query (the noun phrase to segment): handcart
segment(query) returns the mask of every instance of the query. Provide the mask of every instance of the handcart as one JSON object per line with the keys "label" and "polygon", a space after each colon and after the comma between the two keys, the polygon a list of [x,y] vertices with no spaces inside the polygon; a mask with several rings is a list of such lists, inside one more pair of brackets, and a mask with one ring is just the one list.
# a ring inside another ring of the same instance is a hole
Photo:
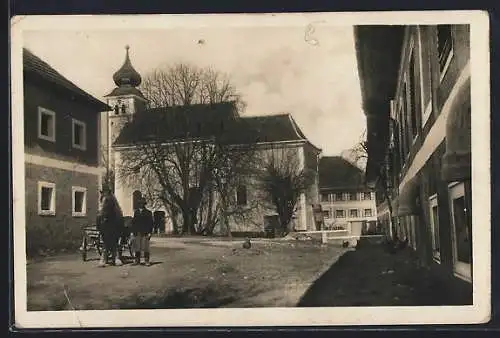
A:
{"label": "handcart", "polygon": [[[98,229],[97,225],[91,225],[83,228],[83,235],[82,244],[80,248],[83,262],[87,261],[89,251],[95,250],[100,257],[103,253],[104,249],[104,244],[101,233]],[[130,257],[133,257],[133,252],[131,242],[130,235],[128,231],[124,231],[118,242],[118,256],[122,257],[123,250],[128,250]]]}

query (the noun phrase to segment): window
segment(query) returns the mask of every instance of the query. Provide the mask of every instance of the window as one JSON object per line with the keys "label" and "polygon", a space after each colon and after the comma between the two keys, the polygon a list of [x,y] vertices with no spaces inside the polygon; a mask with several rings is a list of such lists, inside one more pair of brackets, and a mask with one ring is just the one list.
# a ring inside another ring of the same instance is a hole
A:
{"label": "window", "polygon": [[55,132],[55,114],[54,112],[41,107],[38,107],[38,137],[48,141],[55,142],[56,137]]}
{"label": "window", "polygon": [[339,209],[335,211],[335,217],[338,218],[345,218],[345,210]]}
{"label": "window", "polygon": [[358,216],[358,210],[356,209],[351,209],[349,213],[349,216],[352,218],[357,218]]}
{"label": "window", "polygon": [[437,25],[437,37],[438,53],[440,77],[441,82],[445,75],[450,63],[453,56],[453,45],[452,32],[451,25]]}
{"label": "window", "polygon": [[363,199],[366,200],[370,200],[372,199],[371,192],[364,192],[363,195]]}
{"label": "window", "polygon": [[431,227],[431,236],[432,236],[431,240],[433,255],[434,259],[439,262],[440,260],[440,248],[439,225],[439,219],[438,208],[437,195],[434,195],[429,198],[430,225]]}
{"label": "window", "polygon": [[85,216],[86,214],[86,207],[87,189],[83,187],[77,187],[73,186],[72,189],[72,214],[74,217],[78,217]]}
{"label": "window", "polygon": [[468,209],[467,202],[465,198],[465,192],[464,183],[456,183],[450,185],[449,189],[451,218],[452,222],[453,244],[454,272],[460,277],[470,281],[472,277],[472,239],[471,216],[471,210]]}
{"label": "window", "polygon": [[421,109],[421,114],[422,125],[424,126],[428,120],[432,111],[432,91],[431,68],[431,62],[428,33],[428,27],[423,27],[421,26],[418,31],[419,35],[420,59],[420,72],[421,94],[421,100],[422,104]]}
{"label": "window", "polygon": [[329,210],[323,210],[322,213],[323,213],[323,217],[326,218],[330,218],[330,214]]}
{"label": "window", "polygon": [[327,202],[328,200],[328,194],[325,194],[325,193],[321,195],[321,198],[322,202]]}
{"label": "window", "polygon": [[72,143],[73,147],[81,150],[85,150],[86,148],[86,124],[73,118],[72,123]]}
{"label": "window", "polygon": [[403,146],[403,152],[406,159],[408,155],[410,150],[411,141],[409,121],[408,106],[409,106],[408,101],[408,92],[406,76],[404,81],[401,96],[402,94],[402,108],[401,112],[402,130],[402,138],[404,139]]}
{"label": "window", "polygon": [[242,185],[239,185],[237,189],[237,205],[243,206],[241,205],[247,205],[247,190],[246,186]]}
{"label": "window", "polygon": [[372,217],[372,209],[364,209],[364,216],[367,217]]}
{"label": "window", "polygon": [[349,193],[349,199],[350,201],[354,201],[357,200],[357,194],[355,193]]}
{"label": "window", "polygon": [[409,90],[408,95],[410,119],[411,129],[411,136],[414,141],[417,135],[418,135],[419,129],[417,114],[418,114],[417,109],[417,104],[416,99],[417,101],[416,88],[416,83],[415,70],[416,72],[415,63],[415,50],[413,49],[410,56],[409,69],[408,68],[409,74]]}
{"label": "window", "polygon": [[55,184],[48,182],[38,182],[38,215],[55,215]]}
{"label": "window", "polygon": [[344,199],[343,193],[339,192],[340,193],[336,193],[335,196],[335,200],[338,201],[343,201]]}

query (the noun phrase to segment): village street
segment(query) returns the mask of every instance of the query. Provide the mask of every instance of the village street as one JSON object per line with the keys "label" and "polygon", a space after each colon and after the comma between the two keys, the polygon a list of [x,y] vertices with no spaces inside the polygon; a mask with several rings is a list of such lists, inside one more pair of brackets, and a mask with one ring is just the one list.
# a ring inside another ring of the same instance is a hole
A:
{"label": "village street", "polygon": [[337,245],[322,245],[314,241],[280,240],[254,240],[251,249],[243,249],[241,239],[228,240],[209,238],[163,238],[152,239],[152,267],[124,265],[120,267],[97,268],[97,255],[89,254],[89,261],[83,262],[79,254],[66,254],[29,262],[27,267],[28,277],[28,311],[80,309],[173,308],[212,307],[235,307],[354,306],[429,305],[436,304],[453,303],[446,291],[424,273],[416,270],[405,252],[392,255],[384,251],[383,246],[368,244],[359,249],[343,248]]}

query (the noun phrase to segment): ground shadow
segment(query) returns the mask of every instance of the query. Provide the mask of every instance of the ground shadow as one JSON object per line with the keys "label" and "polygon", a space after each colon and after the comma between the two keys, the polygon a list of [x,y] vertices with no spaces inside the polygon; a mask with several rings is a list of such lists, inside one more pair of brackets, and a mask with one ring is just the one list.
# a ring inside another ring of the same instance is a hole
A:
{"label": "ground shadow", "polygon": [[[472,288],[464,284],[462,293],[452,292],[448,281],[436,278],[429,269],[419,267],[410,249],[401,250],[395,253],[391,253],[386,245],[380,244],[366,244],[357,249],[346,253],[312,284],[302,297],[297,306],[301,307],[342,306],[412,306],[465,305],[472,304]],[[455,279],[452,283],[463,283]]]}
{"label": "ground shadow", "polygon": [[198,308],[217,308],[232,303],[237,299],[236,294],[225,288],[221,288],[214,285],[204,287],[183,289],[179,290],[168,290],[165,294],[146,297],[141,297],[140,295],[136,295],[126,300],[121,304],[117,304],[116,308],[125,309],[175,309]]}

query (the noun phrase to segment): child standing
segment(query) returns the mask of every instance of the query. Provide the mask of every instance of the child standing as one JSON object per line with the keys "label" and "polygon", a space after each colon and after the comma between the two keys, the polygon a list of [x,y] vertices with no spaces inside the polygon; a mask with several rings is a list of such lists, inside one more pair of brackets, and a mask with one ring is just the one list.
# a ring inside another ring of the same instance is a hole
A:
{"label": "child standing", "polygon": [[138,209],[135,210],[134,215],[131,226],[132,237],[132,241],[133,249],[135,253],[135,259],[133,265],[139,265],[141,257],[141,251],[144,255],[145,266],[150,266],[150,246],[149,244],[153,227],[153,221],[152,212],[146,208],[146,202],[143,197],[138,204]]}

